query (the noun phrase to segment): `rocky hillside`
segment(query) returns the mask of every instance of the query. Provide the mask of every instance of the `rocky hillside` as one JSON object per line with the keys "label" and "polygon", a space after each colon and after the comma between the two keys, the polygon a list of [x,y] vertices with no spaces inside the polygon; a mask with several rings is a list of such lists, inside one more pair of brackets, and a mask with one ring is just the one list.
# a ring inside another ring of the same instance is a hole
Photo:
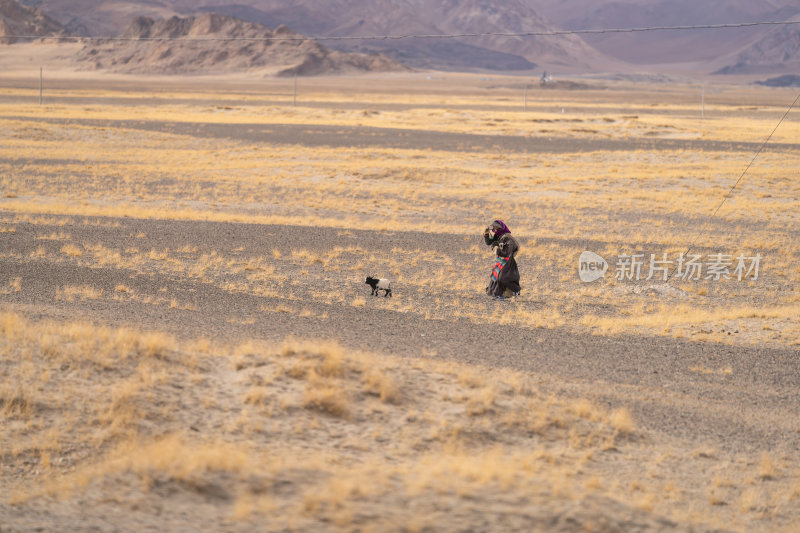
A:
{"label": "rocky hillside", "polygon": [[[560,29],[547,20],[531,5],[535,2],[523,0],[506,0],[499,2],[480,0],[447,0],[436,3],[439,13],[438,27],[445,33],[499,33],[550,32]],[[493,35],[470,39],[471,43],[492,50],[516,53],[531,61],[549,68],[591,70],[608,59],[586,44],[581,37],[573,35],[529,37],[507,37],[499,35]]]}
{"label": "rocky hillside", "polygon": [[407,70],[404,66],[386,56],[348,53],[331,50],[312,40],[301,40],[302,36],[281,25],[273,31],[262,25],[212,13],[206,13],[195,17],[174,17],[159,20],[143,17],[136,17],[121,35],[130,41],[105,41],[88,43],[79,53],[78,61],[89,68],[125,73],[170,74],[213,74],[231,72],[252,72],[278,76],[340,74],[348,73]]}
{"label": "rocky hillside", "polygon": [[[268,25],[285,22],[303,33],[324,36],[355,35],[359,36],[384,35],[483,33],[513,33],[531,31],[551,31],[557,29],[537,12],[532,2],[524,0],[421,0],[414,2],[403,0],[332,0],[322,5],[314,0],[245,1],[235,5],[208,4],[202,8],[245,17]],[[330,45],[345,50],[378,51],[418,68],[510,70],[529,70],[538,66],[576,70],[589,70],[606,59],[576,36],[544,37],[509,37],[493,35],[455,39],[407,39],[352,41],[338,41]]]}
{"label": "rocky hillside", "polygon": [[800,72],[800,24],[784,26],[776,29],[739,53],[731,63],[716,72],[718,74],[754,74],[788,72]]}
{"label": "rocky hillside", "polygon": [[300,33],[315,37],[466,33],[495,33],[491,35],[454,39],[420,38],[348,41],[323,41],[326,46],[343,52],[380,53],[412,67],[446,70],[526,71],[543,69],[560,73],[655,71],[756,73],[795,73],[793,60],[781,58],[793,37],[790,31],[776,32],[776,27],[764,26],[724,29],[517,37],[499,35],[505,33],[550,31],[560,29],[586,29],[709,24],[785,20],[800,15],[799,0],[569,0],[324,0],[89,0],[19,0],[42,10],[76,34],[96,36],[121,35],[134,14],[160,20],[214,12],[272,28],[284,25]]}
{"label": "rocky hillside", "polygon": [[756,81],[755,84],[772,87],[800,87],[800,76],[796,75],[784,75],[760,81]]}
{"label": "rocky hillside", "polygon": [[37,9],[23,5],[14,0],[0,0],[0,44],[10,44],[21,40],[11,36],[18,35],[29,35],[42,36],[65,35],[66,33],[62,25],[45,15]]}
{"label": "rocky hillside", "polygon": [[[795,0],[669,0],[535,0],[541,12],[561,28],[584,29],[695,25],[787,20],[800,13],[800,4]],[[729,63],[722,60],[732,52],[741,50],[775,31],[775,27],[761,26],[713,30],[694,30],[584,35],[584,40],[603,53],[631,63],[643,65],[665,65],[679,63],[706,71],[715,70]]]}
{"label": "rocky hillside", "polygon": [[[302,34],[317,37],[352,35],[388,35],[546,31],[558,29],[538,13],[537,2],[532,0],[359,0],[187,0],[108,0],[101,3],[91,0],[24,0],[37,2],[41,8],[77,32],[92,36],[119,35],[133,13],[156,19],[214,12],[274,28],[285,25]],[[347,52],[382,53],[412,67],[448,70],[530,70],[538,67],[563,71],[585,71],[603,67],[608,58],[596,51],[577,36],[542,37],[517,37],[488,36],[479,38],[447,39],[404,39],[325,42],[326,46]]]}

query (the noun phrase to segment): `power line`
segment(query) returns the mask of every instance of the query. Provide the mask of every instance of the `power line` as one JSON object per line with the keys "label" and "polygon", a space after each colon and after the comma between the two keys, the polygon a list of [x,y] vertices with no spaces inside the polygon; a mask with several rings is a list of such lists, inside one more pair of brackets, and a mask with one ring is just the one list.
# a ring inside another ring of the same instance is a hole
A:
{"label": "power line", "polygon": [[[726,201],[730,198],[735,190],[755,161],[769,142],[779,127],[800,99],[800,92],[789,106],[769,135],[764,141],[746,166],[741,174],[722,199],[710,217],[711,219],[715,218],[717,214]],[[682,255],[685,256],[693,247],[702,232],[698,231],[694,238]],[[677,268],[667,280],[667,284],[680,271]]]}
{"label": "power line", "polygon": [[487,32],[440,34],[412,34],[390,35],[352,36],[331,36],[313,37],[309,36],[235,37],[103,37],[65,36],[6,35],[2,38],[23,39],[46,39],[84,41],[172,41],[195,42],[246,41],[291,41],[295,42],[312,41],[345,41],[378,40],[426,39],[472,38],[481,37],[544,37],[574,35],[647,32],[656,31],[676,31],[739,28],[759,26],[780,26],[800,24],[800,19],[790,21],[766,21],[720,24],[690,25],[619,28],[509,32]]}
{"label": "power line", "polygon": [[724,197],[711,216],[712,218],[715,217],[722,206],[732,194],[755,160],[760,154],[771,139],[775,132],[795,105],[800,97],[800,92],[787,109],[775,127],[759,148],[747,165],[740,176]]}

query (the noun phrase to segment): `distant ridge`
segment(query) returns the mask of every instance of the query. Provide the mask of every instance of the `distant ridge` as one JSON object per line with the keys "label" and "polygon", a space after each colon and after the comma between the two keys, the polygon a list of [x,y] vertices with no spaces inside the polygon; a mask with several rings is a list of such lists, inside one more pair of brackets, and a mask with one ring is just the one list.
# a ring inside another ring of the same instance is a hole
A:
{"label": "distant ridge", "polygon": [[[738,59],[738,54],[763,39],[774,38],[774,44],[780,47],[779,39],[787,39],[783,44],[789,44],[793,36],[774,27],[762,26],[732,29],[649,32],[636,34],[620,33],[584,35],[585,41],[603,53],[635,65],[648,66],[656,65],[661,69],[675,64],[682,73],[691,70],[704,74],[716,71],[735,73],[757,72],[758,61],[765,61],[764,71],[779,73],[784,62],[768,55],[760,56],[752,53]],[[791,0],[536,0],[536,4],[543,14],[560,26],[571,29],[698,25],[703,24],[730,24],[761,21],[792,21],[800,12],[800,1]],[[786,68],[782,73],[792,73],[792,68]]]}
{"label": "distant ridge", "polygon": [[[241,0],[235,4],[209,3],[197,10],[212,10],[268,24],[286,23],[301,32],[318,36],[351,36],[504,32],[549,31],[557,29],[537,12],[534,2],[526,0],[400,0],[334,0],[324,3],[313,0],[275,0],[268,2]],[[568,35],[557,38],[488,36],[458,39],[423,39],[347,41],[332,42],[328,45],[342,50],[383,53],[413,67],[447,70],[475,69],[505,71],[520,71],[557,67],[562,70],[584,71],[608,60],[576,36]]]}
{"label": "distant ridge", "polygon": [[[213,12],[273,28],[285,25],[298,33],[315,37],[427,34],[498,33],[568,29],[622,28],[789,20],[800,15],[798,0],[481,0],[60,0],[18,0],[38,8],[76,34],[99,37],[120,35],[127,27],[133,14],[156,20],[192,16]],[[573,73],[618,73],[695,74],[722,73],[753,75],[795,74],[799,63],[783,54],[797,36],[790,31],[779,31],[774,27],[761,26],[731,29],[643,32],[551,37],[512,37],[495,35],[470,38],[343,41],[320,41],[328,48],[346,52],[379,53],[414,68],[460,71],[514,71],[527,74],[543,70],[559,75]]]}
{"label": "distant ridge", "polygon": [[[131,13],[157,19],[174,16],[197,16],[208,11],[275,28],[284,25],[299,33],[313,37],[491,32],[551,31],[559,29],[539,13],[536,0],[369,0],[201,0],[29,0],[67,26],[84,35],[98,37],[119,35],[126,29]],[[381,54],[414,68],[456,71],[507,71],[528,72],[543,69],[565,72],[586,72],[605,69],[618,62],[596,51],[578,36],[542,37],[517,37],[487,36],[482,38],[381,40],[324,42],[325,46],[338,51]]]}
{"label": "distant ridge", "polygon": [[737,55],[734,62],[718,70],[714,74],[756,74],[790,72],[800,72],[800,27],[793,25],[782,27],[755,42]]}
{"label": "distant ridge", "polygon": [[772,87],[800,87],[800,75],[784,75],[773,78],[770,78],[766,80],[760,81],[756,81],[755,84]]}
{"label": "distant ridge", "polygon": [[42,36],[67,35],[66,31],[62,25],[44,14],[38,9],[23,5],[14,0],[0,0],[0,44],[10,44],[21,41],[8,35],[28,35]]}
{"label": "distant ridge", "polygon": [[283,25],[273,31],[262,25],[214,13],[207,13],[194,17],[174,17],[158,20],[146,17],[135,17],[121,35],[134,41],[103,41],[87,44],[78,54],[78,62],[89,68],[124,73],[173,74],[208,74],[232,72],[251,72],[281,76],[299,75],[303,76],[368,72],[380,72],[408,70],[405,66],[385,56],[349,53],[331,50],[314,41],[185,41],[136,41],[151,38],[242,38],[303,37]]}

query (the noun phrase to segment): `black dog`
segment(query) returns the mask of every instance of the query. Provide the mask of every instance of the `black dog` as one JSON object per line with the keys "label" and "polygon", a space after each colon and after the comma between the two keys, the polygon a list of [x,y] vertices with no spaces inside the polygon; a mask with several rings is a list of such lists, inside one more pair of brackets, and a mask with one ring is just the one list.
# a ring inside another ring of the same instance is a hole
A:
{"label": "black dog", "polygon": [[381,290],[385,291],[384,297],[392,296],[391,281],[387,279],[380,279],[367,276],[364,282],[372,287],[371,295],[378,295],[378,291]]}

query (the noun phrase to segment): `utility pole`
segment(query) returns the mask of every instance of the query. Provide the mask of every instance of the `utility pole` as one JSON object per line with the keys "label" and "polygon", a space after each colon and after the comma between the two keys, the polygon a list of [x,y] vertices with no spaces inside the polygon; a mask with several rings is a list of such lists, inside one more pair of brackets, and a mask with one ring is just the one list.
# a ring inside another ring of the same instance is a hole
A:
{"label": "utility pole", "polygon": [[296,106],[297,100],[297,72],[295,72],[294,77],[294,82],[293,101],[293,106]]}
{"label": "utility pole", "polygon": [[701,120],[704,120],[704,100],[705,84],[703,83],[701,87],[702,87],[701,94]]}
{"label": "utility pole", "polygon": [[524,111],[527,112],[527,101],[528,89],[528,85],[529,84],[525,83],[524,90]]}
{"label": "utility pole", "polygon": [[43,69],[44,68],[40,67],[40,76],[39,97],[39,104],[41,107],[43,100]]}

